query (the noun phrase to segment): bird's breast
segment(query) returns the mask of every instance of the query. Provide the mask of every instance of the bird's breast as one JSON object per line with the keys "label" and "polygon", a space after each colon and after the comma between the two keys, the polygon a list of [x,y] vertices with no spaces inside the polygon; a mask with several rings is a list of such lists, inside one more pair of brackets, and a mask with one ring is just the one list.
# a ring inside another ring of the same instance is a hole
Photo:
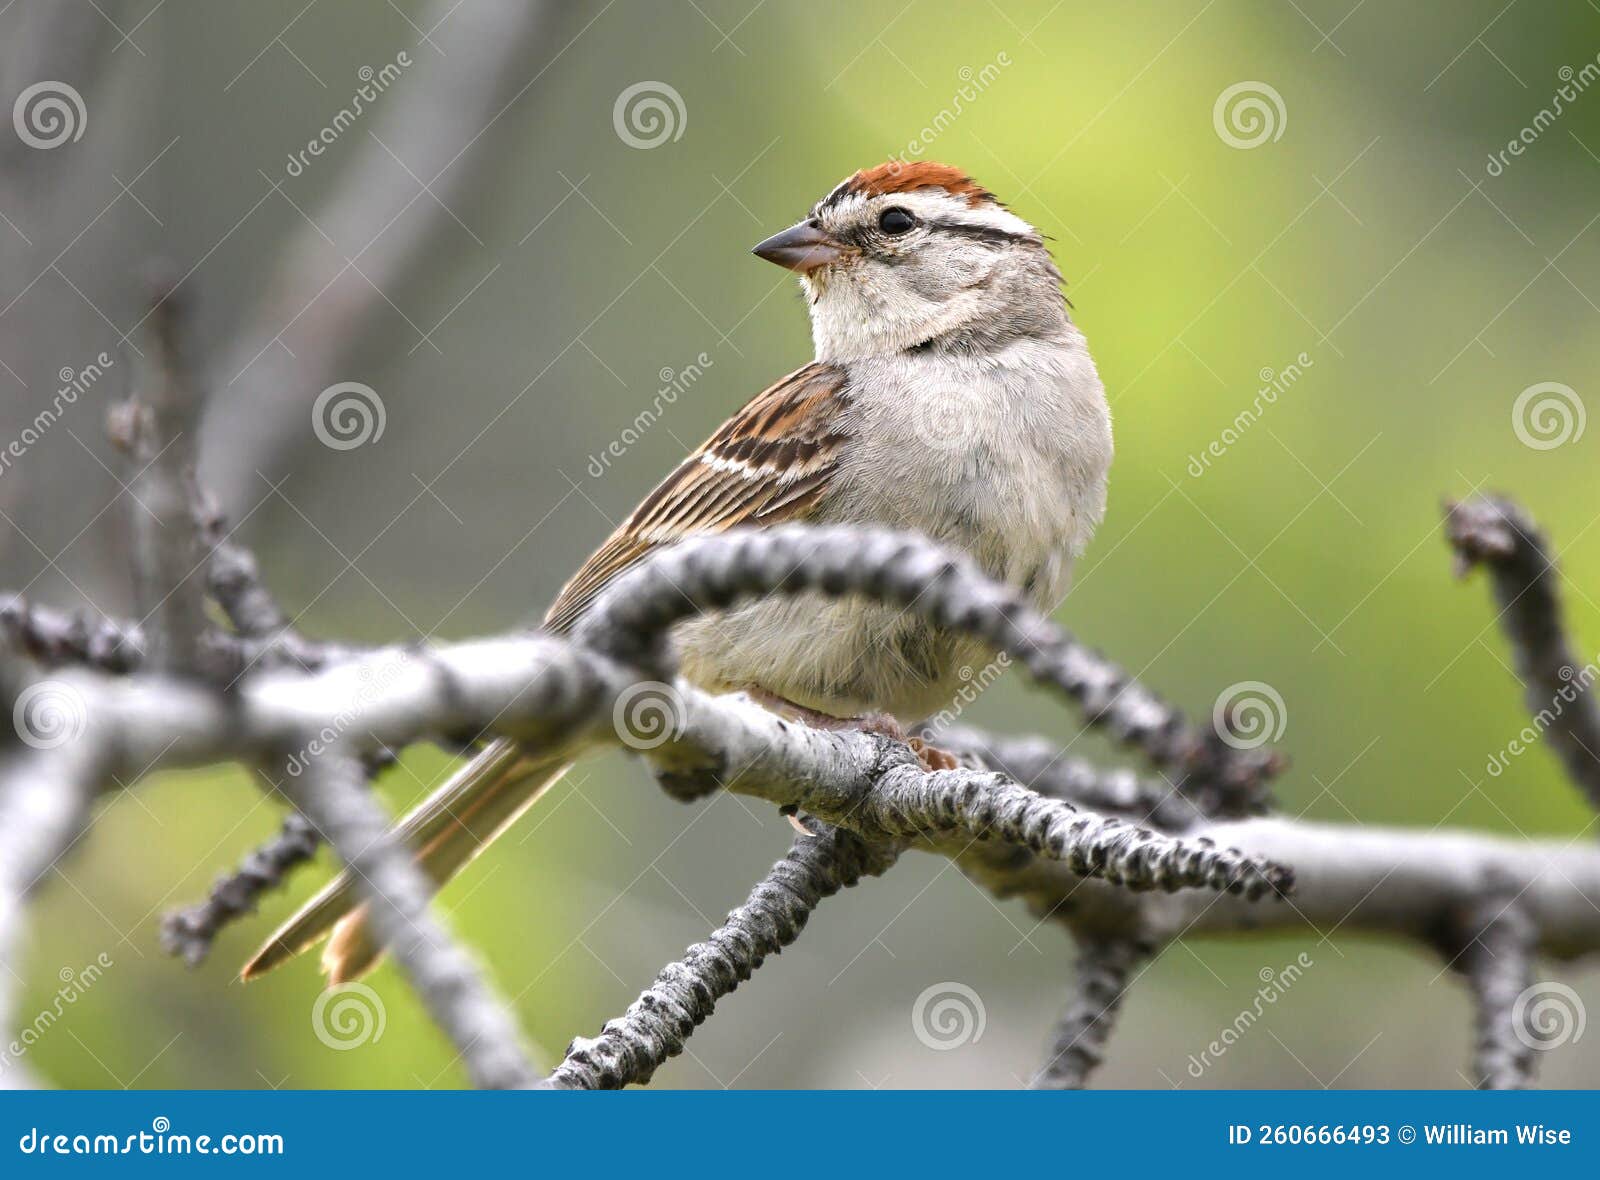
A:
{"label": "bird's breast", "polygon": [[991,575],[1035,591],[1041,601],[1060,590],[1071,556],[1079,550],[1103,512],[1111,443],[1104,395],[1086,351],[1077,356],[1058,345],[1006,349],[1006,355],[963,359],[893,358],[851,366],[851,439],[837,490],[822,506],[830,518],[907,527],[972,555]]}

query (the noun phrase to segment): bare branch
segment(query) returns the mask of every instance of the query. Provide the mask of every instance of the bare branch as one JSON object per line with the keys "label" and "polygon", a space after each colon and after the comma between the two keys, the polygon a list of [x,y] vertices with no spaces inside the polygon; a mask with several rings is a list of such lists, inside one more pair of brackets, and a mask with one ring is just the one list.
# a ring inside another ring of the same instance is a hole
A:
{"label": "bare branch", "polygon": [[1080,938],[1075,977],[1068,1001],[1054,1031],[1047,1058],[1030,1084],[1035,1089],[1083,1089],[1090,1073],[1102,1062],[1107,1042],[1134,969],[1150,955],[1150,946],[1134,937],[1108,939]]}
{"label": "bare branch", "polygon": [[[312,672],[332,660],[350,658],[354,649],[308,639],[298,632],[263,581],[253,552],[233,539],[224,514],[207,493],[194,484],[192,509],[206,554],[206,587],[240,638],[209,637],[219,650],[219,668],[231,683],[255,669],[288,666]],[[279,834],[246,857],[238,869],[218,879],[203,902],[164,914],[161,929],[162,948],[194,967],[204,960],[219,933],[230,923],[254,911],[263,895],[282,886],[291,872],[314,858],[322,839],[314,826],[297,812],[285,819]],[[363,760],[369,777],[395,758],[389,750],[370,751]]]}
{"label": "bare branch", "polygon": [[1430,947],[1457,914],[1494,896],[1520,895],[1520,905],[1538,931],[1539,952],[1561,959],[1600,951],[1600,850],[1565,840],[1521,840],[1450,830],[1419,831],[1362,824],[1324,824],[1278,817],[1205,824],[1187,833],[1186,840],[1228,845],[1249,856],[1295,867],[1295,893],[1285,905],[1256,905],[1238,897],[1191,891],[1137,897],[1095,881],[1085,881],[1044,857],[1021,859],[1006,847],[972,846],[959,859],[967,874],[1004,896],[1024,896],[1038,913],[1056,916],[1073,928],[1097,932],[1125,930],[1134,917],[1156,938],[1281,930],[1361,932],[1408,939]]}
{"label": "bare branch", "polygon": [[475,964],[428,911],[434,888],[412,859],[410,851],[389,833],[389,818],[365,788],[365,773],[357,760],[335,752],[312,759],[303,775],[285,775],[280,788],[317,827],[353,872],[369,907],[376,930],[414,985],[433,1019],[454,1043],[472,1081],[482,1087],[511,1088],[530,1085],[536,1079],[514,1018],[481,976]]}
{"label": "bare branch", "polygon": [[1038,792],[1088,809],[1115,815],[1171,833],[1186,832],[1206,819],[1206,813],[1165,778],[1141,778],[1129,769],[1099,767],[1085,759],[1064,757],[1058,744],[1040,737],[1006,737],[966,727],[953,727],[939,732],[938,746],[1007,775]]}
{"label": "bare branch", "polygon": [[182,344],[178,299],[165,284],[155,294],[152,317],[156,372],[149,377],[146,391],[115,410],[112,425],[112,438],[130,453],[133,469],[130,490],[133,530],[138,542],[138,601],[151,630],[149,656],[154,665],[168,672],[201,673],[207,627],[201,579],[197,575],[202,559],[193,514],[196,446],[195,426],[202,400],[188,369]]}
{"label": "bare branch", "polygon": [[0,599],[0,653],[21,655],[46,668],[67,664],[83,664],[116,674],[128,672],[143,662],[145,639],[137,627],[115,620],[90,618],[84,613],[68,614],[30,603],[18,594]]}
{"label": "bare branch", "polygon": [[1537,931],[1515,901],[1499,895],[1467,910],[1460,927],[1467,941],[1451,965],[1465,977],[1473,997],[1477,1032],[1473,1066],[1477,1086],[1484,1089],[1519,1089],[1528,1086],[1533,1073],[1534,1042],[1518,1023],[1526,1018],[1519,1005],[1531,983]]}
{"label": "bare branch", "polygon": [[826,829],[814,837],[801,837],[707,941],[690,947],[682,959],[667,966],[621,1018],[607,1022],[597,1039],[576,1038],[547,1083],[556,1088],[606,1089],[646,1083],[661,1064],[681,1052],[688,1037],[713,1012],[716,1002],[750,977],[766,958],[793,943],[820,902],[868,875],[879,875],[892,865],[897,854],[892,846],[873,846],[840,829]]}
{"label": "bare branch", "polygon": [[232,539],[226,517],[213,499],[197,486],[195,512],[202,540],[209,554],[206,581],[207,590],[227,616],[238,634],[248,639],[266,639],[290,631],[291,621],[264,583],[254,553]]}
{"label": "bare branch", "polygon": [[1595,808],[1600,809],[1600,707],[1589,691],[1600,674],[1595,661],[1579,662],[1565,634],[1557,586],[1558,573],[1543,536],[1526,513],[1509,500],[1486,496],[1446,506],[1446,535],[1456,553],[1458,573],[1464,574],[1476,563],[1487,567],[1500,612],[1497,618],[1511,643],[1514,665],[1525,686],[1527,706],[1571,778]]}
{"label": "bare branch", "polygon": [[278,835],[248,856],[237,870],[219,879],[204,902],[164,915],[161,927],[162,944],[167,953],[181,956],[192,967],[204,960],[221,929],[241,916],[254,912],[261,896],[282,886],[290,871],[312,859],[321,845],[320,835],[310,821],[296,811],[286,818]]}
{"label": "bare branch", "polygon": [[[202,764],[231,757],[264,764],[327,727],[329,718],[347,719],[338,740],[356,754],[380,752],[430,738],[496,732],[563,756],[620,739],[613,720],[617,705],[636,683],[628,670],[553,637],[535,635],[434,648],[384,649],[308,676],[287,670],[263,673],[235,686],[225,699],[204,688],[147,677],[108,680],[84,669],[62,670],[63,681],[116,729],[119,760],[131,774],[153,766]],[[680,682],[674,689],[682,711],[680,732],[651,755],[681,773],[714,774],[732,790],[805,811],[876,841],[912,837],[928,847],[955,849],[984,838],[1008,840],[1065,864],[1074,873],[1098,875],[1139,889],[1201,886],[1258,896],[1287,888],[1290,874],[1280,866],[1205,843],[1159,835],[1036,794],[991,771],[923,772],[908,746],[879,735],[800,728],[739,699],[714,697]]]}
{"label": "bare branch", "polygon": [[[23,978],[20,960],[21,925],[24,901],[85,830],[103,770],[100,746],[78,725],[79,718],[56,714],[50,728],[31,731],[48,747],[12,752],[0,761],[0,1026],[11,1028],[17,983]],[[28,1084],[25,1073],[0,1069],[0,1088]],[[70,701],[50,705],[69,707]]]}

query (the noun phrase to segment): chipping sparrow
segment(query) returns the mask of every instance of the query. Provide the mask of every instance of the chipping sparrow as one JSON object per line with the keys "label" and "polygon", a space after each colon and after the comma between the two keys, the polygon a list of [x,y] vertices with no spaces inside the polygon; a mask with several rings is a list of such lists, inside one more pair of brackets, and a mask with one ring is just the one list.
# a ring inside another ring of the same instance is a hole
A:
{"label": "chipping sparrow", "polygon": [[[944,164],[891,162],[850,176],[814,206],[805,220],[754,247],[754,254],[797,272],[809,304],[816,359],[753,398],[656,488],[568,582],[545,617],[548,630],[566,633],[609,581],[655,548],[694,533],[796,520],[875,524],[911,529],[968,554],[993,576],[1019,587],[1047,609],[1064,590],[1070,566],[1102,517],[1112,445],[1107,399],[1082,334],[1069,319],[1058,272],[1039,233],[963,173]],[[944,706],[958,689],[960,669],[983,657],[974,644],[886,604],[803,596],[769,599],[681,624],[674,632],[684,677],[710,691],[744,691],[808,717],[851,718],[871,710],[914,721]],[[435,882],[447,880],[526,810],[567,767],[496,740],[404,820],[400,829]],[[282,927],[243,970],[247,979],[285,961],[336,928],[322,962],[335,984],[361,974],[379,957],[346,872]]]}

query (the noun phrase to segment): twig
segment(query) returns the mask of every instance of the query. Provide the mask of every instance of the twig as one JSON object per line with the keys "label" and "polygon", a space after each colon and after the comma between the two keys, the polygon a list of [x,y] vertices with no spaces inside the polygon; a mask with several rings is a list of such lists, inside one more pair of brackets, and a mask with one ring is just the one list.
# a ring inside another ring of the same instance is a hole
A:
{"label": "twig", "polygon": [[286,818],[279,834],[249,855],[237,870],[219,879],[204,902],[164,914],[161,926],[161,942],[167,953],[181,956],[192,967],[204,960],[221,929],[241,916],[254,912],[263,894],[281,887],[290,871],[313,858],[321,843],[320,835],[310,821],[296,811]]}
{"label": "twig", "polygon": [[1402,938],[1433,947],[1439,930],[1458,913],[1496,896],[1514,895],[1537,930],[1539,952],[1560,959],[1600,952],[1600,850],[1564,839],[1521,840],[1453,830],[1422,831],[1362,824],[1333,824],[1274,817],[1206,824],[1187,833],[1187,841],[1221,843],[1258,858],[1295,867],[1295,895],[1284,905],[1259,905],[1234,896],[1191,891],[1135,897],[1097,881],[1085,881],[1049,859],[1017,857],[1012,849],[977,844],[963,852],[959,863],[969,875],[1002,896],[1024,896],[1038,913],[1053,915],[1071,928],[1101,933],[1125,929],[1135,917],[1154,939],[1281,930],[1357,932]]}
{"label": "twig", "polygon": [[152,316],[155,372],[149,376],[147,391],[117,408],[112,419],[112,436],[131,456],[133,471],[130,490],[134,534],[138,541],[139,606],[151,628],[148,659],[164,671],[202,675],[207,629],[201,579],[197,575],[202,559],[193,516],[197,418],[202,401],[188,369],[182,342],[178,299],[164,282],[155,290]]}
{"label": "twig", "polygon": [[1486,1089],[1521,1089],[1530,1083],[1533,1070],[1533,1042],[1518,1022],[1525,1017],[1518,1005],[1532,981],[1533,958],[1538,932],[1514,901],[1496,895],[1469,910],[1462,929],[1468,941],[1452,965],[1465,977],[1474,998],[1476,1033],[1473,1071],[1477,1086]]}
{"label": "twig", "polygon": [[1058,744],[1040,737],[1011,737],[994,735],[968,727],[951,727],[938,734],[938,746],[980,765],[1006,774],[1037,792],[1092,810],[1148,824],[1169,834],[1186,832],[1206,819],[1206,813],[1166,779],[1142,778],[1130,770],[1102,768],[1082,758],[1064,757]]}
{"label": "twig", "polygon": [[[231,538],[226,518],[212,498],[195,483],[192,509],[206,554],[206,588],[235,629],[238,639],[212,638],[226,649],[226,669],[230,683],[256,669],[289,666],[311,672],[353,654],[353,649],[305,638],[297,629],[266,586],[253,552]],[[246,857],[238,869],[218,879],[203,902],[163,914],[161,929],[162,948],[194,967],[204,960],[223,927],[255,910],[263,895],[282,886],[292,871],[313,859],[322,841],[315,827],[296,811],[284,821],[280,833]],[[369,778],[395,757],[388,750],[370,752],[364,759]]]}
{"label": "twig", "polygon": [[1105,1048],[1133,970],[1150,955],[1150,946],[1133,936],[1112,939],[1080,938],[1075,977],[1069,998],[1055,1028],[1046,1060],[1030,1083],[1034,1089],[1082,1089],[1090,1073],[1103,1061]]}
{"label": "twig", "polygon": [[206,587],[240,636],[251,639],[267,639],[290,630],[292,622],[265,584],[253,552],[231,539],[226,516],[212,497],[196,486],[195,516],[203,543],[208,553]]}
{"label": "twig", "polygon": [[750,977],[766,958],[793,943],[820,902],[865,876],[882,874],[897,858],[892,846],[870,846],[850,833],[829,828],[814,837],[801,837],[707,941],[691,946],[682,959],[667,966],[621,1018],[608,1021],[597,1038],[576,1038],[547,1083],[554,1088],[607,1089],[646,1083],[661,1064],[681,1052],[692,1031],[711,1014],[717,1001]]}
{"label": "twig", "polygon": [[0,595],[0,651],[21,655],[46,668],[67,664],[83,664],[116,674],[133,671],[144,659],[144,638],[138,628],[117,620],[91,619],[84,613],[70,615],[30,603],[21,595]]}
{"label": "twig", "polygon": [[1080,811],[1061,800],[1045,798],[998,773],[961,771],[922,773],[908,761],[886,771],[869,791],[847,798],[840,807],[825,788],[820,792],[804,791],[799,807],[866,834],[882,834],[921,841],[946,850],[990,837],[1063,863],[1072,873],[1136,890],[1171,890],[1198,887],[1239,894],[1250,899],[1287,894],[1293,887],[1293,874],[1285,862],[1274,862],[1210,844],[1165,836],[1115,818]]}
{"label": "twig", "polygon": [[[118,675],[132,672],[146,666],[146,641],[141,628],[128,620],[93,618],[82,612],[71,614],[26,601],[21,595],[0,593],[0,654],[23,656],[45,668],[80,664]],[[205,634],[203,645],[207,667],[230,680],[255,669],[289,666],[305,671],[314,671],[336,661],[351,659],[368,649],[306,638],[290,628],[260,639],[214,633]]]}
{"label": "twig", "polygon": [[1486,496],[1446,506],[1446,536],[1456,552],[1458,574],[1464,574],[1475,564],[1486,565],[1500,611],[1498,618],[1511,643],[1515,667],[1525,686],[1527,707],[1571,777],[1593,807],[1600,809],[1600,708],[1590,691],[1600,673],[1594,661],[1579,663],[1564,632],[1554,559],[1548,555],[1545,539],[1525,512],[1507,499]]}
{"label": "twig", "polygon": [[303,814],[307,815],[354,873],[361,893],[369,905],[374,927],[412,983],[435,1022],[454,1043],[472,1081],[481,1087],[512,1088],[530,1085],[536,1079],[513,1016],[483,979],[468,953],[460,948],[428,911],[434,888],[411,858],[411,852],[390,834],[388,817],[366,789],[363,767],[350,756],[334,753],[311,759],[303,775],[286,775],[279,786]]}

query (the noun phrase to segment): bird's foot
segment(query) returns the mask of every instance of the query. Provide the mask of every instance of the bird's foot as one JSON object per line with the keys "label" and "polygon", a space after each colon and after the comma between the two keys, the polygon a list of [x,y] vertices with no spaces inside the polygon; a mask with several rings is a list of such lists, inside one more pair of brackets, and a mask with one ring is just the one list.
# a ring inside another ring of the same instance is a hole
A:
{"label": "bird's foot", "polygon": [[924,768],[930,772],[959,769],[960,763],[956,755],[931,744],[920,737],[908,736],[899,721],[888,713],[873,713],[851,719],[844,727],[881,734],[908,745]]}
{"label": "bird's foot", "polygon": [[908,738],[908,743],[926,769],[930,771],[955,770],[961,768],[959,758],[953,753],[930,744],[920,737]]}
{"label": "bird's foot", "polygon": [[[887,712],[874,712],[846,718],[838,717],[797,703],[762,689],[753,687],[746,690],[747,695],[768,709],[791,717],[815,728],[834,731],[847,730],[878,734],[908,745],[926,770],[935,771],[959,769],[960,762],[955,755],[928,743],[921,738],[908,736],[899,720]],[[801,830],[795,816],[791,816],[791,823]]]}

